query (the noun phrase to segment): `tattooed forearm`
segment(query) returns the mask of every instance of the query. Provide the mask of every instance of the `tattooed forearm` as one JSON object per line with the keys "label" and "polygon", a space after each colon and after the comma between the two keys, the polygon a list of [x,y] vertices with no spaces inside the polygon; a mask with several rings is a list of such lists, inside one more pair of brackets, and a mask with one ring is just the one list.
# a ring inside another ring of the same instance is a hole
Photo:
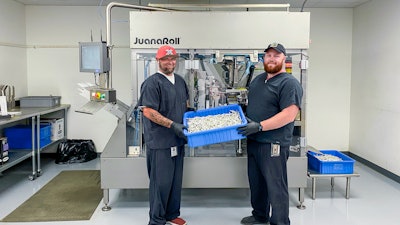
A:
{"label": "tattooed forearm", "polygon": [[153,122],[165,127],[169,128],[171,125],[173,121],[163,116],[157,111],[153,109],[146,107],[144,107],[143,110],[143,115],[147,118]]}

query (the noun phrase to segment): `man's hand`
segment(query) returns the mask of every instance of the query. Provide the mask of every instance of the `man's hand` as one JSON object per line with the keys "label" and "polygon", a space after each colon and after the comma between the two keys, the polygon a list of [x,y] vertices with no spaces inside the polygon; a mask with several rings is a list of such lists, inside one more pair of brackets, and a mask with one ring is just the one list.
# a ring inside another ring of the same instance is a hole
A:
{"label": "man's hand", "polygon": [[187,129],[187,127],[182,124],[174,122],[171,125],[170,129],[172,129],[176,135],[180,138],[185,139],[183,140],[187,141],[187,137],[185,135],[183,131],[183,129]]}
{"label": "man's hand", "polygon": [[259,122],[255,122],[250,119],[246,117],[248,123],[244,126],[237,128],[239,134],[241,134],[247,136],[256,133],[260,131],[260,126],[261,126]]}

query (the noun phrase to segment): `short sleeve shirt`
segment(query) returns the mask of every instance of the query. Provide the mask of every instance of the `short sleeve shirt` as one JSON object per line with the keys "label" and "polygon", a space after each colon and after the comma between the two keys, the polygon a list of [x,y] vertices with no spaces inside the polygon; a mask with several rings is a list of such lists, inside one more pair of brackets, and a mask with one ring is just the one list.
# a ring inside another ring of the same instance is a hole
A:
{"label": "short sleeve shirt", "polygon": [[[303,90],[298,80],[290,74],[286,73],[281,73],[271,78],[266,81],[267,73],[264,73],[257,76],[249,85],[248,104],[246,111],[248,117],[252,120],[258,122],[271,118],[273,116],[289,106],[295,105],[301,108],[301,102],[303,94]],[[292,142],[294,122],[292,122],[278,129],[261,132],[256,133],[248,136],[249,139],[264,143],[279,143],[283,146],[289,146]]]}
{"label": "short sleeve shirt", "polygon": [[[157,111],[165,117],[170,119],[175,122],[179,123],[183,123],[183,116],[187,109],[188,91],[187,86],[183,78],[175,73],[175,84],[171,83],[165,76],[159,73],[155,73],[144,81],[141,86],[140,98],[138,104],[139,106],[143,106],[151,108]],[[176,136],[174,132],[170,129],[155,123],[143,116],[144,126],[144,137],[146,145],[151,149],[156,149],[167,148],[175,146],[180,146],[185,144],[186,141]]]}

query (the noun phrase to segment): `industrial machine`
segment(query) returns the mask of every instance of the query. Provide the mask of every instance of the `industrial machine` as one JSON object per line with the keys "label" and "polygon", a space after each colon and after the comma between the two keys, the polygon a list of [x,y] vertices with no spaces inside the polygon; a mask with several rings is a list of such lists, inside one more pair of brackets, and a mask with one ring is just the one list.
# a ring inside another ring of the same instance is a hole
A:
{"label": "industrial machine", "polygon": [[[306,91],[307,51],[309,44],[309,13],[271,12],[224,12],[220,11],[210,12],[162,12],[130,11],[132,86],[134,100],[130,106],[117,100],[115,104],[108,104],[106,108],[118,118],[118,125],[101,155],[101,186],[104,196],[104,211],[112,209],[109,205],[109,189],[148,189],[148,179],[145,155],[146,148],[142,138],[142,127],[140,111],[135,108],[139,96],[141,83],[158,70],[155,55],[159,45],[168,44],[174,46],[180,55],[175,72],[185,78],[190,91],[190,103],[193,108],[200,109],[235,103],[241,105],[245,112],[247,101],[247,87],[253,78],[263,72],[262,58],[265,47],[271,42],[281,42],[287,49],[287,53],[291,61],[287,63],[287,71],[298,79]],[[246,146],[244,140],[240,140],[192,148],[187,147],[185,155],[183,188],[248,188]],[[306,99],[304,94],[302,109],[295,122],[294,137],[288,164],[288,177],[289,187],[299,189],[299,208],[304,209],[304,189],[307,185],[307,158],[305,154],[305,119]]]}

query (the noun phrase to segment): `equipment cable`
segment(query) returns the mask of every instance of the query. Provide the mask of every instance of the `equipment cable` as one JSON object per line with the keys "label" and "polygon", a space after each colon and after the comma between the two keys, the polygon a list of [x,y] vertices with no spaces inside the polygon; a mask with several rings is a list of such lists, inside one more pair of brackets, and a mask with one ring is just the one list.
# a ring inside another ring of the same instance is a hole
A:
{"label": "equipment cable", "polygon": [[304,8],[305,5],[308,0],[304,0],[303,4],[302,5],[301,11],[299,12],[303,12]]}

